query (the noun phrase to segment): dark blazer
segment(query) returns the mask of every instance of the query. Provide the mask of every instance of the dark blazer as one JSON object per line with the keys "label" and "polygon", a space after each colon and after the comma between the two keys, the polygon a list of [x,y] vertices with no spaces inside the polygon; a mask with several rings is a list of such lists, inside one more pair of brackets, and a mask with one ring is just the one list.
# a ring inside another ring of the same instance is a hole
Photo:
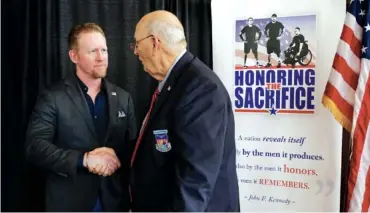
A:
{"label": "dark blazer", "polygon": [[146,128],[131,169],[130,179],[132,199],[132,211],[148,212],[159,211],[194,211],[198,212],[211,211],[223,212],[228,211],[239,211],[239,197],[236,167],[236,155],[234,121],[232,106],[229,96],[223,84],[213,71],[190,53],[186,52],[174,67],[167,80],[155,104]]}
{"label": "dark blazer", "polygon": [[106,136],[102,146],[113,148],[120,160],[122,165],[112,176],[106,177],[99,176],[89,172],[77,170],[78,159],[81,154],[92,150],[101,146],[98,141],[94,124],[86,100],[78,83],[76,75],[72,74],[66,79],[41,94],[32,113],[27,131],[26,148],[26,156],[29,161],[47,170],[46,189],[46,211],[92,211],[94,207],[99,191],[101,192],[103,208],[107,211],[129,211],[128,179],[129,159],[132,146],[129,142],[136,137],[136,125],[133,102],[129,93],[103,79],[106,88],[109,113],[109,118]]}

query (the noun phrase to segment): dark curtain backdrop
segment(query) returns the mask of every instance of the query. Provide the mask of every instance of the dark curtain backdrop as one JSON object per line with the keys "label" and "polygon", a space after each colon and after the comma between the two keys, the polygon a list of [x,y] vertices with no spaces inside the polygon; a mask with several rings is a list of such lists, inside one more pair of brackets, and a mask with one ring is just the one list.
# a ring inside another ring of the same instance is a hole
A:
{"label": "dark curtain backdrop", "polygon": [[136,107],[138,123],[142,121],[147,110],[152,92],[157,84],[149,75],[144,72],[140,63],[127,45],[133,38],[136,22],[145,14],[156,9],[164,9],[175,13],[183,23],[188,42],[188,49],[212,68],[211,13],[210,0],[4,0],[2,4],[2,17],[1,21],[2,41],[2,83],[2,141],[1,145],[2,165],[1,186],[2,190],[1,211],[44,211],[44,188],[45,179],[43,171],[25,162],[23,146],[28,119],[40,91],[54,82],[60,80],[73,70],[73,65],[68,58],[67,38],[69,30],[73,25],[88,22],[94,22],[100,25],[106,33],[109,57],[108,79],[122,87],[132,94]]}

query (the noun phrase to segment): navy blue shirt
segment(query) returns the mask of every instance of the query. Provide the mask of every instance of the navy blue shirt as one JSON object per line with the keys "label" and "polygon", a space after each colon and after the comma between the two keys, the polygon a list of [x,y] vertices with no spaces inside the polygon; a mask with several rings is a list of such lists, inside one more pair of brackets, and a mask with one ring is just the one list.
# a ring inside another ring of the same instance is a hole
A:
{"label": "navy blue shirt", "polygon": [[[84,95],[86,101],[88,105],[91,116],[94,123],[95,129],[96,134],[98,138],[98,143],[102,146],[104,142],[107,128],[109,114],[108,111],[108,106],[107,95],[105,85],[103,80],[102,82],[101,89],[99,93],[97,95],[95,99],[95,105],[92,99],[88,94],[88,87],[77,77],[79,83],[79,87],[80,87]],[[78,166],[84,169],[83,164],[83,158],[85,153],[82,153],[79,160]]]}
{"label": "navy blue shirt", "polygon": [[82,90],[88,105],[90,113],[92,117],[94,123],[95,129],[98,139],[99,144],[102,145],[104,141],[107,128],[108,120],[108,109],[107,98],[106,89],[104,83],[104,81],[102,81],[101,89],[99,93],[97,95],[95,99],[95,104],[92,99],[88,94],[88,87],[79,79],[78,79],[80,87]]}
{"label": "navy blue shirt", "polygon": [[[101,147],[103,144],[105,139],[108,122],[109,115],[108,110],[108,105],[106,88],[103,80],[102,82],[101,89],[95,98],[95,104],[92,99],[88,94],[88,87],[77,77],[79,84],[89,108],[89,110],[93,120],[98,141]],[[98,196],[93,212],[98,212],[102,211],[102,208],[100,199]],[[81,171],[86,170],[88,169],[83,167],[83,161],[84,153],[82,153],[79,159],[78,165]]]}

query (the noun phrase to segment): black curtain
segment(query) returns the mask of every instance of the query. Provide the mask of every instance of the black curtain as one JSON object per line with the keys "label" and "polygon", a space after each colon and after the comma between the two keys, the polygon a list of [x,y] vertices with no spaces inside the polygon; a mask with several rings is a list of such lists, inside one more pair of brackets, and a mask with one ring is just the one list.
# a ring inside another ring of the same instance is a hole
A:
{"label": "black curtain", "polygon": [[87,22],[94,22],[100,25],[106,33],[109,57],[108,79],[117,84],[132,94],[136,107],[138,122],[140,124],[146,113],[149,103],[151,94],[157,84],[150,76],[143,71],[142,66],[136,57],[128,47],[128,43],[132,40],[137,21],[145,14],[151,11],[161,9],[170,11],[177,15],[184,25],[188,43],[188,49],[212,68],[212,46],[211,13],[210,0],[7,0],[2,2],[2,17],[1,21],[2,39],[2,74],[1,78],[2,94],[2,141],[1,146],[2,165],[1,186],[2,190],[1,211],[44,211],[44,188],[45,180],[43,171],[25,162],[24,151],[25,131],[27,127],[28,119],[39,93],[45,88],[64,77],[73,70],[73,66],[68,57],[67,37],[70,29],[73,25]]}

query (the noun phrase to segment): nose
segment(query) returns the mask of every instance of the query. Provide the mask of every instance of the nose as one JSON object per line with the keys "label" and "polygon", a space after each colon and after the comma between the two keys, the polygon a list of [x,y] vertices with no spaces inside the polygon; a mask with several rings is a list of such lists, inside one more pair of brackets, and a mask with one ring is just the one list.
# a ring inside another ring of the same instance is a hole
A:
{"label": "nose", "polygon": [[102,61],[102,57],[100,52],[99,51],[96,55],[96,60],[100,61],[101,59]]}
{"label": "nose", "polygon": [[136,46],[134,46],[134,54],[138,56],[138,52]]}

